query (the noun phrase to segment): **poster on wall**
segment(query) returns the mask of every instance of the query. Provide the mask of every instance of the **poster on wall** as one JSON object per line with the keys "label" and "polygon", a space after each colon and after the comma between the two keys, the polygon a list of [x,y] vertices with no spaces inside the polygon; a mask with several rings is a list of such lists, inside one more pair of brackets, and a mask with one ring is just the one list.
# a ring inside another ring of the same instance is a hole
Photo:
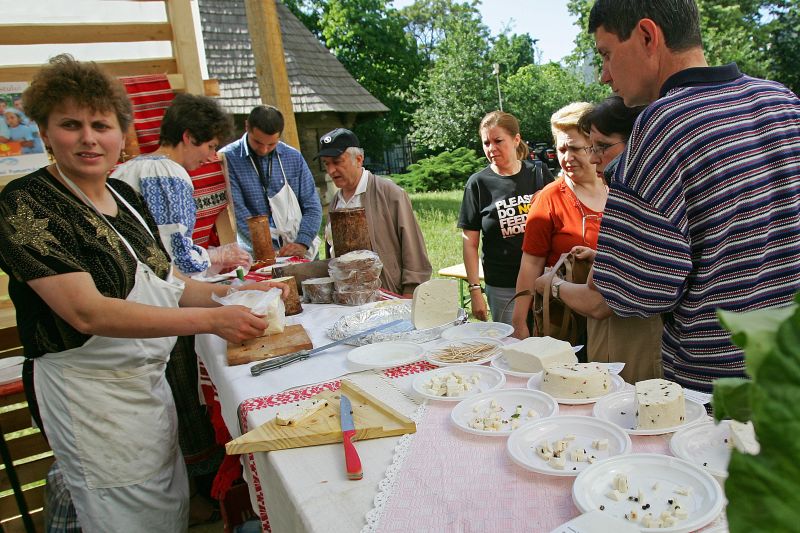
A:
{"label": "poster on wall", "polygon": [[48,164],[48,157],[37,125],[25,114],[22,104],[21,94],[27,86],[27,82],[2,82],[0,86],[0,177],[27,174]]}

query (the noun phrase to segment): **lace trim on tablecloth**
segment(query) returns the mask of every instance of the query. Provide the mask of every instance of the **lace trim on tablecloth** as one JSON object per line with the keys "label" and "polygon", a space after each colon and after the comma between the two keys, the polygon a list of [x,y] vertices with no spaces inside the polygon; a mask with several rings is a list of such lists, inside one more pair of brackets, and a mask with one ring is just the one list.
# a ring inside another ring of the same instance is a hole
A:
{"label": "lace trim on tablecloth", "polygon": [[[408,434],[402,436],[394,450],[392,463],[387,469],[385,476],[378,485],[378,492],[374,499],[374,507],[366,515],[366,525],[362,528],[361,533],[375,533],[378,528],[384,509],[390,498],[396,485],[399,473],[407,456],[416,433]],[[417,425],[421,424],[427,409],[427,401],[424,401],[410,417]]]}

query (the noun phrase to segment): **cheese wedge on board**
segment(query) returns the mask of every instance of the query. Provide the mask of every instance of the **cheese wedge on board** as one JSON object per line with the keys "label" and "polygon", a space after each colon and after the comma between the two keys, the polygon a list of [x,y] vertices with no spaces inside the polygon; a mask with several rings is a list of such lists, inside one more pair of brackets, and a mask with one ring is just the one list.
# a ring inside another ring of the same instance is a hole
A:
{"label": "cheese wedge on board", "polygon": [[283,426],[292,426],[315,413],[328,405],[327,399],[310,399],[308,400],[303,400],[295,404],[290,404],[279,410],[276,414],[276,424]]}

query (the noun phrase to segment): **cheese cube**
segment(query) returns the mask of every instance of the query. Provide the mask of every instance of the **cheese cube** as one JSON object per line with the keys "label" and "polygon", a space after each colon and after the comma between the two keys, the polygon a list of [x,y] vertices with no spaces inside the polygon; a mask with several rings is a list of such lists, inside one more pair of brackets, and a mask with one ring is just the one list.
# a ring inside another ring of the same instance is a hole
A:
{"label": "cheese cube", "polygon": [[541,372],[544,368],[557,363],[576,363],[578,360],[570,344],[566,342],[549,337],[530,337],[516,343],[502,347],[503,356],[511,369],[523,372]]}
{"label": "cheese cube", "polygon": [[732,441],[734,447],[742,453],[753,455],[757,455],[760,451],[760,445],[756,439],[754,428],[751,421],[743,423],[734,420],[730,420],[730,437],[729,442]]}
{"label": "cheese cube", "polygon": [[443,325],[455,321],[458,316],[460,305],[458,290],[458,281],[451,279],[432,279],[417,286],[413,293],[412,310],[412,321],[416,329],[426,329]]}

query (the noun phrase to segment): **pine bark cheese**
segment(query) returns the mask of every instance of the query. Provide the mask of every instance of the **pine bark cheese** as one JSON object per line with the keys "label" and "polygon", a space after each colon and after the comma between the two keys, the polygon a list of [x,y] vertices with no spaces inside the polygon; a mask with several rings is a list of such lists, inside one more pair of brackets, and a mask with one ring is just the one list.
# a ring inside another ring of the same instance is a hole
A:
{"label": "pine bark cheese", "polygon": [[458,290],[458,281],[450,279],[432,279],[417,286],[413,293],[412,310],[412,320],[416,329],[420,330],[440,326],[457,320],[460,305]]}
{"label": "pine bark cheese", "polygon": [[606,367],[595,363],[560,363],[548,367],[544,369],[540,390],[556,398],[571,399],[578,399],[597,398],[607,394],[610,390],[611,383],[609,373]]}
{"label": "pine bark cheese", "polygon": [[571,345],[567,342],[549,337],[530,337],[521,341],[502,348],[504,358],[512,370],[523,372],[540,372],[553,365],[563,363],[577,363],[578,361]]}
{"label": "pine bark cheese", "polygon": [[676,383],[662,379],[651,379],[635,383],[635,409],[636,429],[657,429],[675,427],[683,424],[685,420],[685,401],[682,387]]}

